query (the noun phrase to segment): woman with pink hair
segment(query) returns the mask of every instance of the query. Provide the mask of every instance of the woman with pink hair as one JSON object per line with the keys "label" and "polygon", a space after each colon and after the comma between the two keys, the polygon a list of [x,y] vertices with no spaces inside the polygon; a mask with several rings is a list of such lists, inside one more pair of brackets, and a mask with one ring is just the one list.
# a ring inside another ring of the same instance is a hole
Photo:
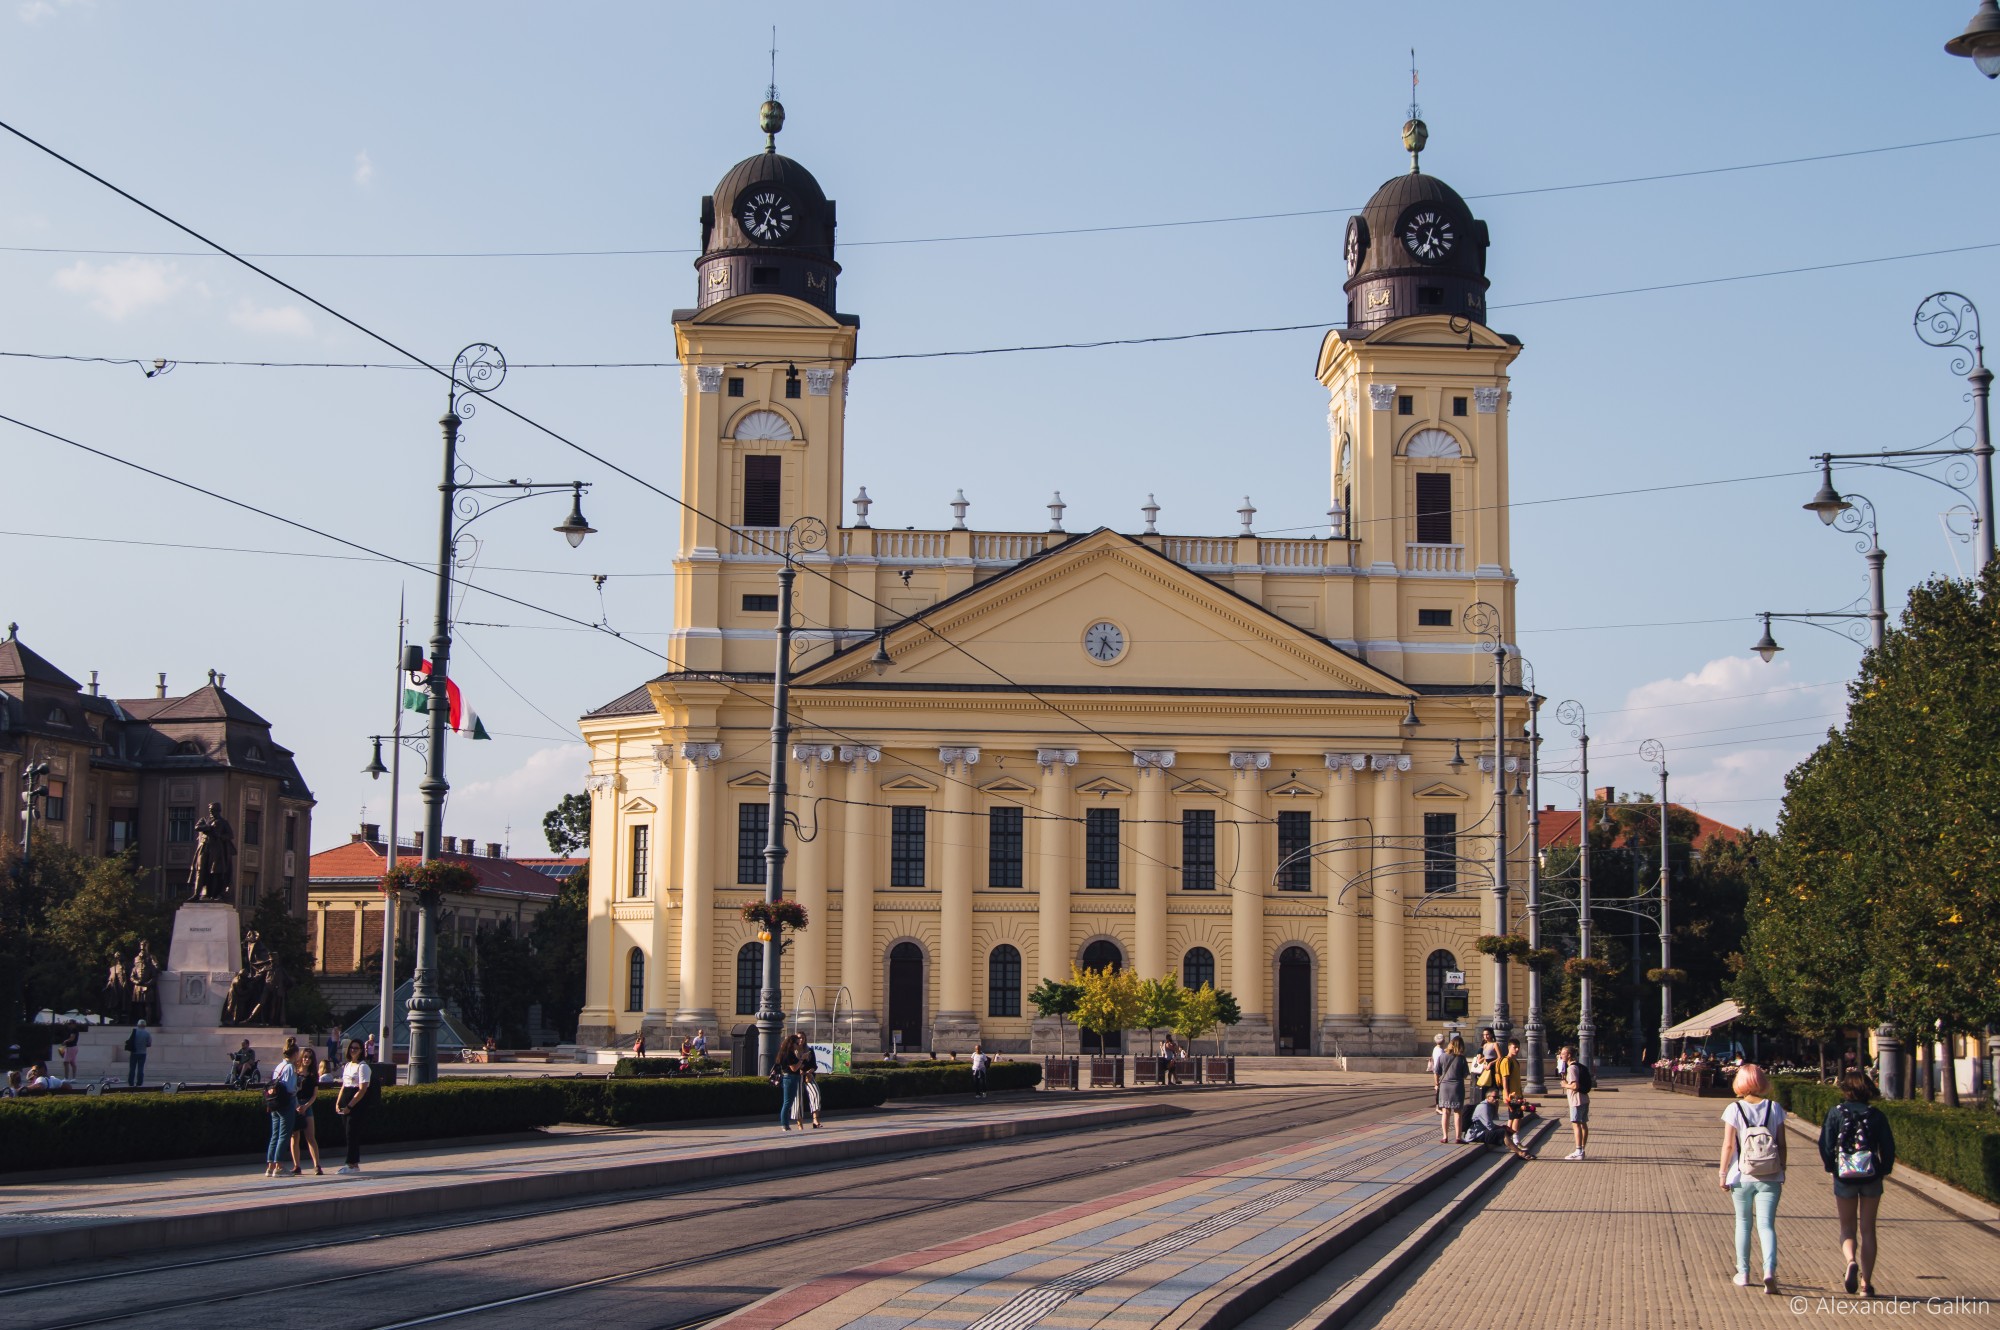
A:
{"label": "woman with pink hair", "polygon": [[1719,1166],[1719,1186],[1732,1194],[1735,1216],[1736,1285],[1748,1287],[1751,1232],[1754,1224],[1763,1259],[1763,1285],[1766,1293],[1777,1294],[1775,1214],[1782,1191],[1787,1154],[1783,1108],[1768,1097],[1769,1081],[1761,1066],[1747,1062],[1738,1069],[1732,1087],[1737,1097],[1722,1115],[1724,1129]]}

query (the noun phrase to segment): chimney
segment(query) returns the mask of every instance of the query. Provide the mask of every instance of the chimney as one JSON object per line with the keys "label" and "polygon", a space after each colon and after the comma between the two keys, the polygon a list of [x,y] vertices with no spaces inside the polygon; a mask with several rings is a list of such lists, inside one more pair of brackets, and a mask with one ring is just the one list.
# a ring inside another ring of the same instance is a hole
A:
{"label": "chimney", "polygon": [[502,857],[501,847],[499,843],[487,843],[486,847],[487,857],[497,859]]}
{"label": "chimney", "polygon": [[355,839],[360,842],[371,844],[380,844],[382,840],[380,824],[367,823],[360,823],[360,830]]}
{"label": "chimney", "polygon": [[168,696],[167,685],[167,677],[164,672],[160,672],[157,677],[158,681],[156,685],[156,698],[164,699]]}
{"label": "chimney", "polygon": [[99,672],[94,669],[90,672],[89,689],[89,695],[94,697],[99,695]]}
{"label": "chimney", "polygon": [[1615,787],[1607,786],[1596,787],[1592,793],[1593,799],[1608,804],[1615,802]]}

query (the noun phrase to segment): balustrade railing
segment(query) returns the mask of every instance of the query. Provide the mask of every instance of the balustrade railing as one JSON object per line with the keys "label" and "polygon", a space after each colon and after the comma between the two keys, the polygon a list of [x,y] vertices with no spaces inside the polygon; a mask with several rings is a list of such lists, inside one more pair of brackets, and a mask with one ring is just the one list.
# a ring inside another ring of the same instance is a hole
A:
{"label": "balustrade railing", "polygon": [[1423,573],[1462,573],[1464,569],[1464,546],[1452,544],[1421,544],[1413,543],[1406,546],[1405,570]]}

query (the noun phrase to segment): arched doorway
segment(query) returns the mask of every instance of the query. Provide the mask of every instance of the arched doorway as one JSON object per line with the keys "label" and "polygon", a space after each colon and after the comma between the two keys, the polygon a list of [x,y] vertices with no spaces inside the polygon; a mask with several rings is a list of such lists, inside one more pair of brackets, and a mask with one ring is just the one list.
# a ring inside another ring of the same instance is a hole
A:
{"label": "arched doorway", "polygon": [[[1099,939],[1087,945],[1083,950],[1080,962],[1081,968],[1087,970],[1100,970],[1108,968],[1114,972],[1122,971],[1124,960],[1122,951],[1116,943],[1107,939]],[[1122,1032],[1113,1031],[1101,1035],[1101,1052],[1122,1052]]]}
{"label": "arched doorway", "polygon": [[1313,1051],[1312,1028],[1313,1004],[1312,958],[1302,946],[1287,946],[1278,958],[1277,994],[1278,998],[1277,1051],[1281,1054],[1309,1054]]}
{"label": "arched doorway", "polygon": [[907,1051],[919,1051],[924,1048],[925,966],[923,950],[917,943],[906,941],[897,944],[890,952],[887,981],[888,1020],[883,1034],[891,1052],[897,1047],[896,1034],[901,1034],[900,1048]]}
{"label": "arched doorway", "polygon": [[[1428,1020],[1447,1023],[1465,1019],[1469,1009],[1469,997],[1454,953],[1444,950],[1435,950],[1426,959],[1426,1015]],[[1456,976],[1458,983],[1450,982]]]}

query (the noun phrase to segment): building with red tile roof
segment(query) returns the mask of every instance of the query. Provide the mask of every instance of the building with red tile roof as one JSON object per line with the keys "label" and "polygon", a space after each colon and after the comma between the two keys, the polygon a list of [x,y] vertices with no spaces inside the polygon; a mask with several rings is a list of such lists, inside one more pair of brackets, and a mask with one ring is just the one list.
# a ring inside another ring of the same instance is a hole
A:
{"label": "building with red tile roof", "polygon": [[[1554,805],[1544,805],[1540,817],[1540,843],[1544,846],[1575,846],[1578,842],[1577,827],[1581,813],[1575,808],[1559,809]],[[1734,842],[1741,840],[1745,834],[1743,830],[1720,822],[1684,805],[1670,803],[1670,807],[1694,819],[1699,827],[1692,846],[1697,853],[1713,839]],[[1618,807],[1615,787],[1596,787],[1592,793],[1592,805],[1610,804]],[[1614,846],[1623,844],[1623,830],[1612,842]]]}

